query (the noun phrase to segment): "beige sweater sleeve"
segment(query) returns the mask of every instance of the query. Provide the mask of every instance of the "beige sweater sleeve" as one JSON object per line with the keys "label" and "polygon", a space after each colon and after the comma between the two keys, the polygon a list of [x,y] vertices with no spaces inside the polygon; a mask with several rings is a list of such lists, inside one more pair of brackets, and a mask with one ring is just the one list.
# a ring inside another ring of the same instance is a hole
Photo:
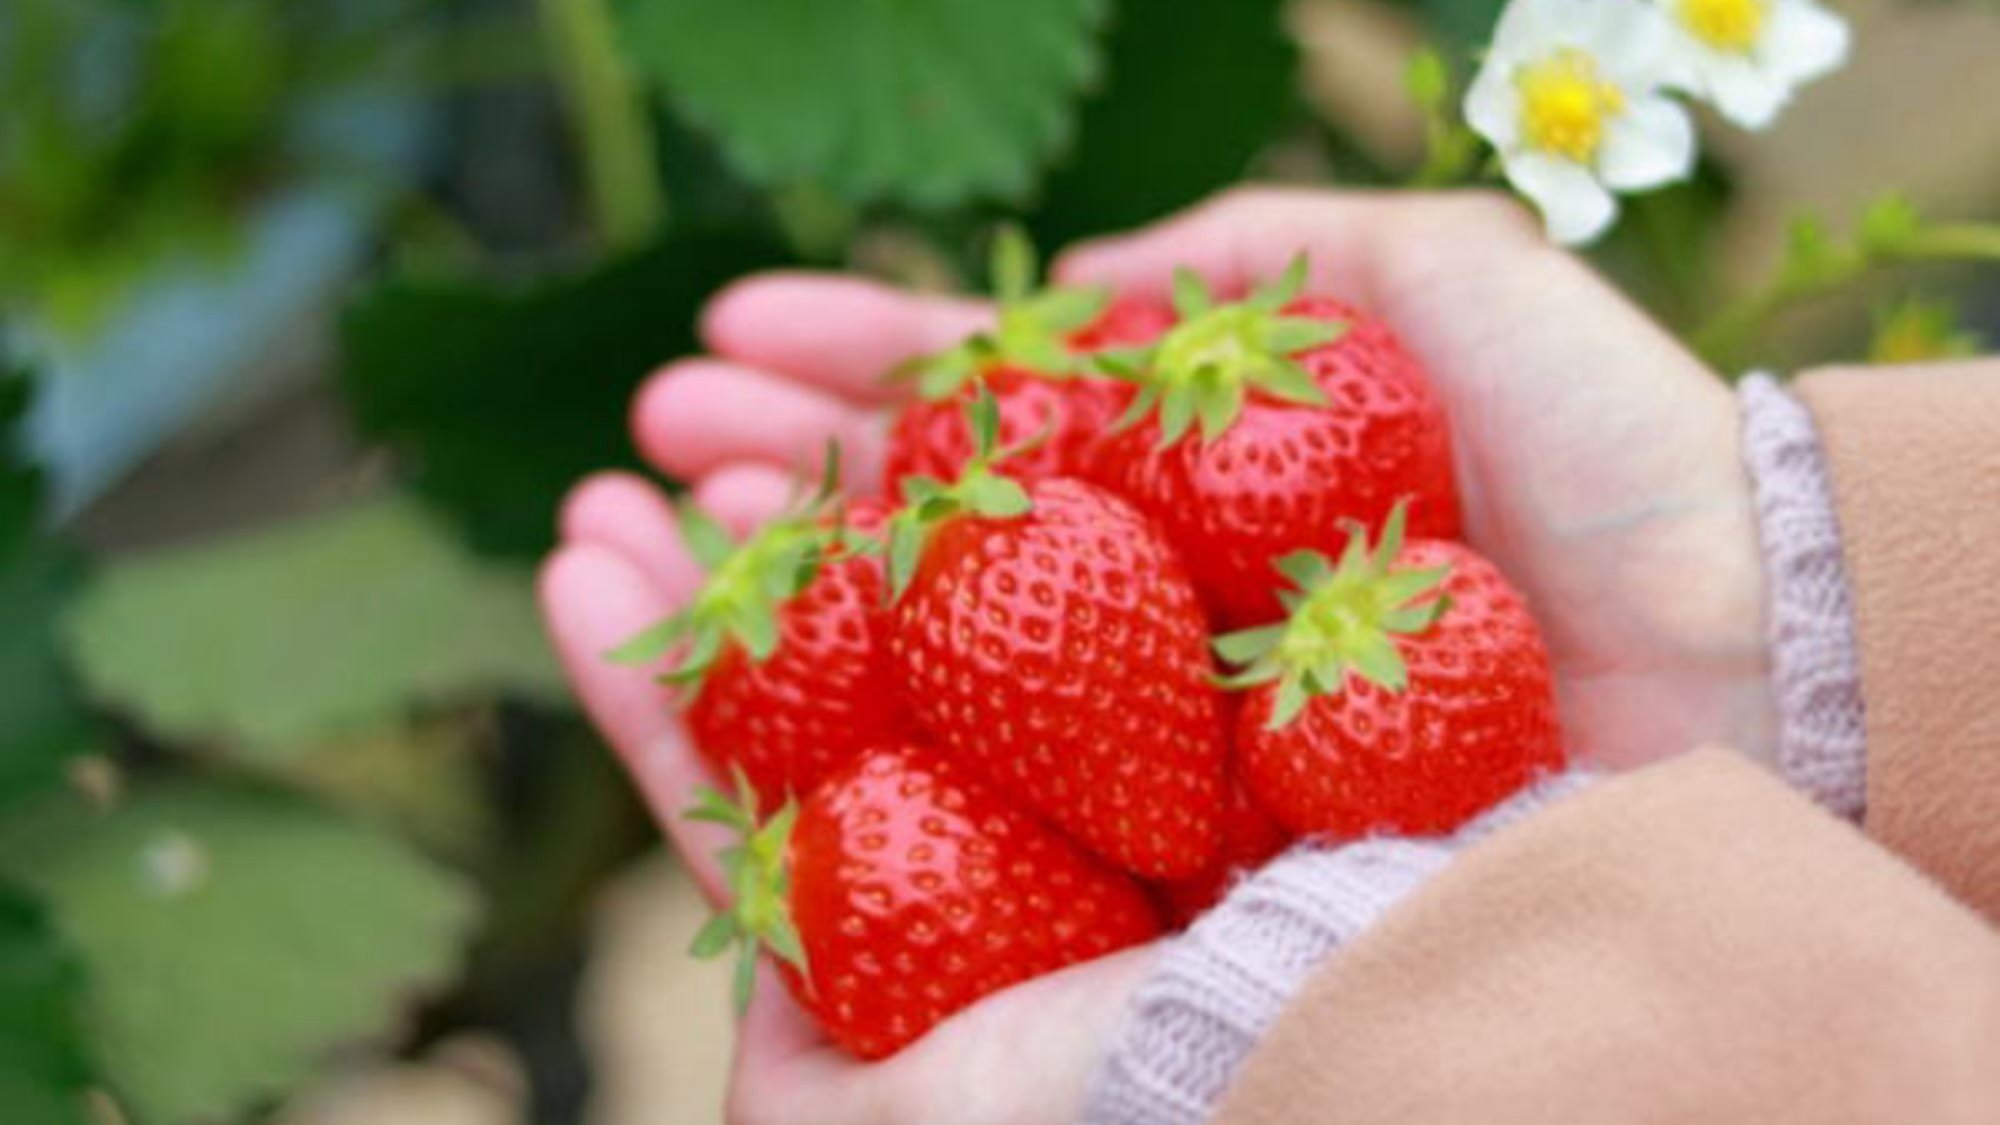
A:
{"label": "beige sweater sleeve", "polygon": [[1976,915],[1896,858],[1735,755],[1707,750],[1606,783],[1472,849],[1315,974],[1244,1065],[1216,1115],[1226,1125],[1294,1125],[1298,1123],[1468,1125],[1922,1122],[1941,1125],[2000,1122],[2000,938]]}
{"label": "beige sweater sleeve", "polygon": [[1823,371],[1801,378],[1797,391],[1815,416],[1827,462],[1854,604],[1867,742],[1866,819],[1868,834],[1909,859],[1992,920],[2000,921],[2000,362]]}

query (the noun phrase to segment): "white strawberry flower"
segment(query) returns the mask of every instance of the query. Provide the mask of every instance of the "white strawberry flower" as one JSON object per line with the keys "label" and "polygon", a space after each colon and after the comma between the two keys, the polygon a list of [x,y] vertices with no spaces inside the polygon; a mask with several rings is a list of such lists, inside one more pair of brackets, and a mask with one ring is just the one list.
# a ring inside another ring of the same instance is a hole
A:
{"label": "white strawberry flower", "polygon": [[1640,0],[1512,0],[1501,16],[1483,66],[1466,94],[1466,119],[1499,153],[1508,180],[1539,207],[1551,238],[1566,245],[1587,242],[1602,233],[1617,215],[1614,193],[1648,189],[1687,177],[1695,155],[1694,133],[1685,109],[1661,91],[1674,63],[1670,28],[1658,9]]}
{"label": "white strawberry flower", "polygon": [[1843,18],[1812,0],[1655,0],[1671,26],[1679,66],[1669,83],[1713,104],[1726,119],[1747,129],[1762,129],[1776,117],[1796,88],[1839,68],[1847,56],[1851,34]]}

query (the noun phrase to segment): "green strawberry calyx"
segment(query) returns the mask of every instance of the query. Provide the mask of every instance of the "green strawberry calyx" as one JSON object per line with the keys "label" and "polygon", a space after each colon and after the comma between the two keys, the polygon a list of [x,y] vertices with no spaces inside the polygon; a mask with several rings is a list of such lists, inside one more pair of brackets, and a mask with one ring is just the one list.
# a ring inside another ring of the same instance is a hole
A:
{"label": "green strawberry calyx", "polygon": [[800,808],[792,798],[760,824],[757,793],[740,769],[735,771],[736,799],[705,786],[697,790],[695,804],[683,814],[687,819],[721,824],[738,834],[738,841],[718,853],[729,892],[729,905],[710,917],[693,940],[689,952],[698,959],[711,960],[734,948],[737,953],[732,992],[739,1014],[748,1007],[754,981],[756,956],[764,948],[810,981],[809,967],[801,936],[790,914],[791,878],[788,847]]}
{"label": "green strawberry calyx", "polygon": [[946,400],[999,365],[1018,367],[1048,378],[1064,378],[1092,373],[1089,357],[1070,348],[1067,337],[1096,320],[1110,299],[1107,289],[1048,286],[1036,290],[1037,261],[1031,242],[1017,227],[1004,227],[995,238],[992,259],[992,287],[997,299],[995,328],[974,335],[953,348],[915,361],[900,372],[915,377],[920,396],[930,400]]}
{"label": "green strawberry calyx", "polygon": [[1325,395],[1296,357],[1299,352],[1339,339],[1347,325],[1317,318],[1286,315],[1283,310],[1301,293],[1307,274],[1307,260],[1301,254],[1280,278],[1236,302],[1217,303],[1201,277],[1186,269],[1176,271],[1173,296],[1179,323],[1151,347],[1101,352],[1094,361],[1103,372],[1137,384],[1139,392],[1115,428],[1124,430],[1150,414],[1158,414],[1160,448],[1177,443],[1198,422],[1203,442],[1214,441],[1235,423],[1253,389],[1285,402],[1315,406],[1326,405]]}
{"label": "green strawberry calyx", "polygon": [[965,409],[976,450],[955,481],[947,483],[928,476],[911,475],[899,482],[905,504],[888,520],[886,546],[890,601],[898,600],[913,579],[924,550],[935,530],[949,519],[967,515],[991,519],[1010,519],[1030,512],[1033,504],[1025,488],[1017,481],[995,472],[996,465],[1040,439],[1005,447],[998,446],[999,403],[983,385]]}
{"label": "green strawberry calyx", "polygon": [[680,656],[660,678],[698,693],[706,675],[733,641],[756,663],[769,658],[779,645],[779,611],[809,586],[828,557],[843,546],[852,547],[854,538],[827,514],[836,490],[837,450],[831,449],[820,489],[788,515],[772,521],[739,546],[722,526],[690,504],[681,504],[676,512],[685,544],[708,575],[700,589],[684,608],[608,652],[607,659],[619,664],[650,664],[679,649]]}
{"label": "green strawberry calyx", "polygon": [[1242,670],[1219,681],[1233,691],[1276,681],[1279,692],[1266,728],[1276,730],[1291,723],[1311,698],[1342,691],[1350,672],[1394,693],[1407,687],[1408,669],[1395,638],[1427,633],[1449,609],[1450,601],[1443,591],[1450,567],[1396,569],[1394,564],[1404,545],[1408,501],[1399,502],[1383,525],[1379,543],[1371,550],[1365,528],[1355,524],[1338,566],[1317,552],[1299,551],[1277,560],[1275,567],[1297,586],[1278,595],[1290,615],[1285,622],[1226,634],[1212,642],[1218,656]]}

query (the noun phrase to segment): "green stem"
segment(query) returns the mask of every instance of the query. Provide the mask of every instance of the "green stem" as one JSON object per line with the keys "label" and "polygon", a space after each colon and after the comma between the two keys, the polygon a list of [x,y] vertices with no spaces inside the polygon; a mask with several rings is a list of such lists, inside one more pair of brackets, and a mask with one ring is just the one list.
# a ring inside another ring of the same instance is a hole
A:
{"label": "green stem", "polygon": [[1426,124],[1426,154],[1424,163],[1411,177],[1410,186],[1420,189],[1435,189],[1462,185],[1474,178],[1474,167],[1479,148],[1479,140],[1470,131],[1440,116],[1433,116]]}
{"label": "green stem", "polygon": [[537,0],[554,59],[556,75],[580,135],[593,216],[603,241],[612,249],[625,249],[645,242],[666,221],[667,201],[659,176],[655,141],[642,87],[631,75],[618,51],[613,21],[604,0]]}
{"label": "green stem", "polygon": [[2000,224],[1980,224],[1966,223],[1933,226],[1920,230],[1909,239],[1906,245],[1896,248],[1896,256],[1908,260],[1951,260],[2000,261]]}
{"label": "green stem", "polygon": [[1808,278],[1782,273],[1762,288],[1723,308],[1694,334],[1698,350],[1716,364],[1731,369],[1745,353],[1747,343],[1777,315],[1796,303],[1828,294],[1868,274],[1890,266],[1951,261],[2000,262],[2000,224],[1965,224],[1926,226],[1892,244],[1871,247],[1859,246],[1838,251]]}

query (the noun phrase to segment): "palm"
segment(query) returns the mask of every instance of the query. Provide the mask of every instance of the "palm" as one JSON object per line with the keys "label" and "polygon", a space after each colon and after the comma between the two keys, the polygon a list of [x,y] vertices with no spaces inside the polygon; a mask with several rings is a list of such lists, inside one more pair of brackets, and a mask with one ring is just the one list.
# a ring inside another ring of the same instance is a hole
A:
{"label": "palm", "polygon": [[[1262,192],[1234,195],[1146,233],[1075,252],[1058,267],[1066,277],[1164,293],[1175,265],[1191,265],[1224,289],[1275,276],[1298,251],[1312,255],[1316,282],[1390,319],[1434,375],[1451,412],[1471,539],[1525,588],[1549,633],[1570,737],[1578,750],[1615,764],[1647,761],[1714,738],[1757,749],[1766,742],[1754,535],[1730,395],[1691,358],[1572,260],[1549,249],[1498,204],[1475,196],[1384,199]],[[696,500],[726,522],[747,528],[774,513],[830,437],[842,442],[849,479],[865,486],[878,479],[886,392],[879,374],[908,356],[952,344],[985,316],[978,304],[909,297],[856,280],[795,275],[752,279],[715,299],[703,327],[714,356],[674,364],[647,384],[633,412],[636,443],[661,470],[693,483]],[[969,1009],[889,1061],[863,1067],[828,1046],[768,980],[742,1034],[736,1086],[738,1116],[767,1121],[1058,1120],[1071,1117],[1085,1074],[1149,954],[1138,950],[1011,989]],[[631,475],[604,475],[580,484],[564,509],[563,546],[544,568],[542,594],[551,632],[578,691],[707,891],[716,894],[715,839],[676,816],[705,774],[649,677],[605,663],[600,654],[687,598],[698,579],[658,490]]]}

